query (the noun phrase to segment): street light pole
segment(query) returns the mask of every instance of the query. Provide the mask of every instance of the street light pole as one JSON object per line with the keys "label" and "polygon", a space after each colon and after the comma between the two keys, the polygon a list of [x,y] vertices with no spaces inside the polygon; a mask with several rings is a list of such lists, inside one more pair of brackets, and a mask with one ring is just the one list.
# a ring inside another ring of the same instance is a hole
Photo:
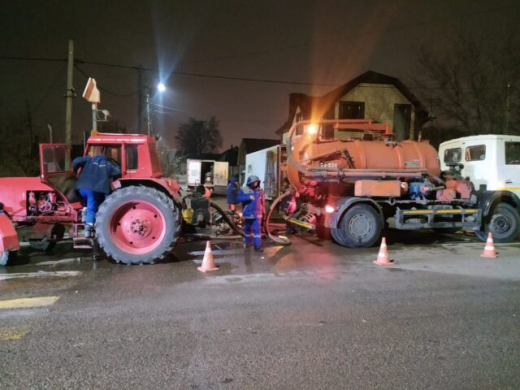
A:
{"label": "street light pole", "polygon": [[146,110],[147,120],[147,129],[148,137],[151,137],[152,135],[152,129],[150,113],[150,102],[149,91],[148,87],[145,87]]}

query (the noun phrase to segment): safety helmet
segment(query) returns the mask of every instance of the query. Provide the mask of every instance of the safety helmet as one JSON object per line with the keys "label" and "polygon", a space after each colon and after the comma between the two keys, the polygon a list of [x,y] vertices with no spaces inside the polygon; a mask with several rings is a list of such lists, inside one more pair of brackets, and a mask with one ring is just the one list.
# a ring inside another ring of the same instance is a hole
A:
{"label": "safety helmet", "polygon": [[254,182],[258,182],[260,185],[260,180],[258,176],[254,175],[252,175],[248,177],[246,185],[249,187],[251,187]]}

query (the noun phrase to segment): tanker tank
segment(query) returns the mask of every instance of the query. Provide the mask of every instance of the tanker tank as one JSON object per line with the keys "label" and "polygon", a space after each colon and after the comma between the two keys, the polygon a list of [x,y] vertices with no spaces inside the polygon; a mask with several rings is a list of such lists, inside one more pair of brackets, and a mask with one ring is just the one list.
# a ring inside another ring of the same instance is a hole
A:
{"label": "tanker tank", "polygon": [[[340,121],[321,121],[319,126],[308,121],[301,122],[291,128],[288,139],[289,163],[287,169],[287,176],[292,185],[304,194],[334,196],[347,196],[353,193],[355,182],[364,179],[372,180],[391,179],[406,182],[415,180],[423,176],[438,177],[441,171],[436,149],[426,141],[412,141],[394,142],[390,139],[392,134],[388,125],[364,121]],[[331,138],[326,140],[321,136],[324,126],[331,126],[335,130],[339,130],[350,136],[343,139]]]}

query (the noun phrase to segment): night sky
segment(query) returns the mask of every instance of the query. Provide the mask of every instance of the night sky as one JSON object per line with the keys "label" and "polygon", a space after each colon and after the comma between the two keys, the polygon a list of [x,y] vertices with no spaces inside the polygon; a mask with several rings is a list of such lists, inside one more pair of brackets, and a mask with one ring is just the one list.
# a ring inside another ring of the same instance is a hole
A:
{"label": "night sky", "polygon": [[[160,73],[146,72],[147,84],[151,86],[161,79],[169,87],[164,96],[154,96],[153,130],[172,146],[176,127],[191,116],[202,120],[214,114],[220,120],[225,148],[245,137],[276,138],[274,132],[287,118],[289,92],[322,94],[364,72],[370,70],[394,76],[409,84],[414,72],[414,46],[426,44],[438,50],[449,44],[457,30],[477,33],[489,39],[499,39],[500,34],[517,27],[520,14],[520,0],[474,1],[438,0],[366,1],[246,1],[42,1],[2,0],[0,10],[0,56],[66,59],[69,38],[74,40],[76,58],[85,61],[160,69]],[[55,140],[64,141],[66,63],[0,60],[0,119],[4,121],[24,111],[27,99],[42,141],[47,141],[45,125],[49,123],[54,127]],[[114,119],[131,130],[137,129],[137,80],[137,71],[78,63],[79,67],[112,94],[102,92],[102,108],[110,110]],[[90,105],[80,97],[87,79],[75,69],[74,86],[78,95],[73,104],[73,142],[80,143],[82,132],[90,129]],[[243,81],[169,74],[173,71],[230,77],[315,84],[307,85]]]}

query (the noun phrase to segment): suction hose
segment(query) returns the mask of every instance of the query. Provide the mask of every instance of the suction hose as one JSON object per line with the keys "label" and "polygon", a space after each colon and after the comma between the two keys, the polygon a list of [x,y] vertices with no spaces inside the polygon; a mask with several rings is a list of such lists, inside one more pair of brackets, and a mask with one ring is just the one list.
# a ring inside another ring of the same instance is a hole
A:
{"label": "suction hose", "polygon": [[215,203],[213,201],[209,200],[210,204],[210,207],[212,207],[221,215],[224,220],[231,228],[234,232],[243,237],[245,237],[245,234],[231,221],[227,215],[224,210],[223,210]]}
{"label": "suction hose", "polygon": [[289,190],[281,195],[277,198],[275,200],[272,204],[268,212],[267,216],[265,220],[265,229],[267,233],[269,238],[276,243],[282,245],[291,245],[291,241],[286,237],[281,235],[277,236],[272,235],[269,228],[269,221],[272,213],[275,208],[280,201],[286,196],[290,195],[291,193]]}

